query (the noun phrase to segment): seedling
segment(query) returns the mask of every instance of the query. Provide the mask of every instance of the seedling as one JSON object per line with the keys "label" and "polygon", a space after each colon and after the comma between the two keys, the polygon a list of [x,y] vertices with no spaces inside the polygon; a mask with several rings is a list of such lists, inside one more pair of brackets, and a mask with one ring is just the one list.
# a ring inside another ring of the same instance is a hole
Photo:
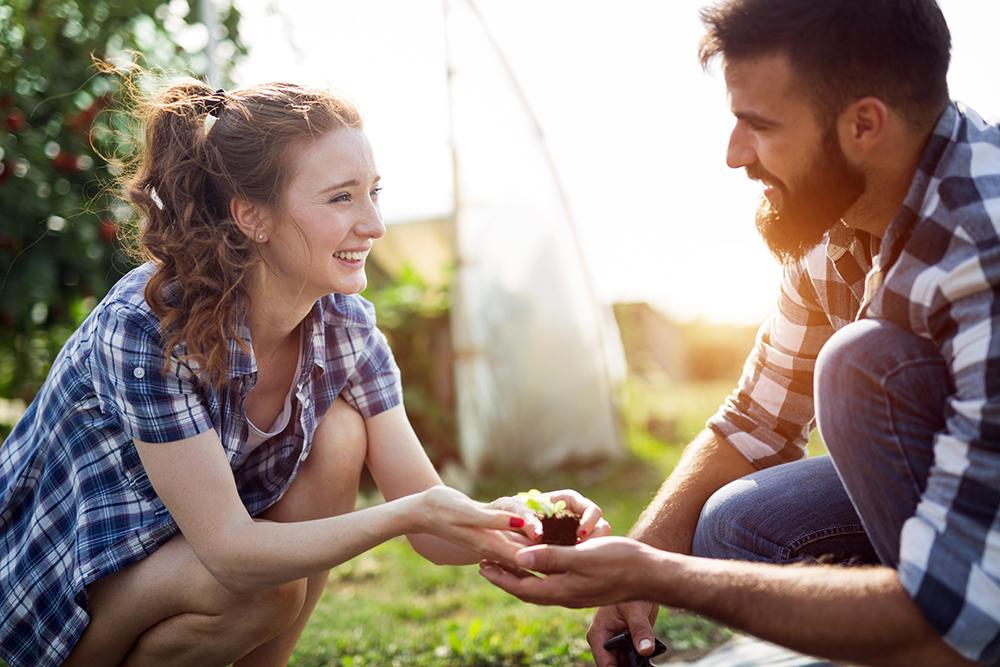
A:
{"label": "seedling", "polygon": [[535,488],[529,491],[517,494],[518,498],[522,499],[527,507],[534,512],[541,522],[543,530],[541,539],[542,543],[571,546],[576,544],[580,517],[567,508],[565,501],[561,500],[552,501],[548,496]]}
{"label": "seedling", "polygon": [[522,499],[527,507],[540,517],[554,517],[566,509],[566,503],[562,500],[558,500],[553,503],[549,497],[541,492],[537,489],[531,489],[530,491],[518,493],[517,497]]}

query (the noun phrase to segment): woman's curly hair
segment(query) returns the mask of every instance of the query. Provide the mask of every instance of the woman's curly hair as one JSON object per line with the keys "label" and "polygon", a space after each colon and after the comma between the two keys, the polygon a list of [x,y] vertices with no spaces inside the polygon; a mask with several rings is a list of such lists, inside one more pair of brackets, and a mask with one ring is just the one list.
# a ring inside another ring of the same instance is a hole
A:
{"label": "woman's curly hair", "polygon": [[235,340],[246,350],[247,344],[238,333],[250,301],[246,290],[251,269],[261,260],[256,243],[245,235],[230,218],[230,203],[236,198],[280,208],[291,169],[290,156],[304,143],[339,127],[362,127],[362,120],[354,105],[330,92],[289,83],[269,83],[218,94],[202,81],[187,79],[169,85],[157,97],[141,102],[137,115],[144,128],[144,144],[123,183],[124,197],[137,209],[139,228],[131,249],[136,256],[157,266],[145,289],[145,298],[160,320],[166,359],[179,343],[186,347],[181,358],[195,362],[201,377],[217,387],[225,382],[229,368],[229,340]]}

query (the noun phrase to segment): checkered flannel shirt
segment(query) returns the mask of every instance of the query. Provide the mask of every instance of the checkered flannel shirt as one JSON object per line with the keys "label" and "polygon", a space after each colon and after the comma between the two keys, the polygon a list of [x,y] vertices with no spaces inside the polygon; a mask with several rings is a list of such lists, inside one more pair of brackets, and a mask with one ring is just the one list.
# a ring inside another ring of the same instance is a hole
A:
{"label": "checkered flannel shirt", "polygon": [[[257,379],[255,358],[231,342],[229,382],[219,391],[199,382],[187,363],[175,363],[166,372],[158,318],[151,312],[142,294],[154,267],[148,264],[129,273],[108,294],[63,347],[39,393],[0,450],[0,656],[14,667],[43,667],[62,663],[89,623],[84,586],[145,557],[179,532],[177,526],[155,493],[137,455],[133,439],[151,443],[177,441],[215,428],[232,468],[240,495],[251,516],[259,513],[282,497],[309,452],[313,434],[328,407],[340,395],[367,418],[401,403],[400,374],[383,335],[376,329],[373,306],[358,296],[329,295],[317,301],[303,325],[303,364],[294,380],[295,410],[287,428],[257,449],[246,453],[247,424],[241,405]],[[244,322],[241,335],[249,342],[249,331]]]}
{"label": "checkered flannel shirt", "polygon": [[881,241],[839,225],[817,249],[784,273],[778,313],[762,326],[737,388],[707,425],[759,468],[801,458],[814,421],[813,372],[818,352],[833,332],[860,317],[885,319],[935,343],[948,364],[956,389],[946,405],[946,427],[934,440],[934,465],[915,514],[902,527],[899,580],[943,639],[968,658],[992,664],[1000,663],[1000,239],[1000,129],[959,104],[950,104],[937,122],[902,207]]}

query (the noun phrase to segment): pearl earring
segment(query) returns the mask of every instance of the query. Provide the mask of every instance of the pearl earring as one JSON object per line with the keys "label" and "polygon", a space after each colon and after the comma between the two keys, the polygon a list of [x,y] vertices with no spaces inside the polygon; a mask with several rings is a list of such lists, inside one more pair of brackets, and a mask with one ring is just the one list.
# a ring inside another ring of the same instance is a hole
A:
{"label": "pearl earring", "polygon": [[262,233],[258,233],[257,238],[259,241],[263,241],[264,239],[264,234]]}

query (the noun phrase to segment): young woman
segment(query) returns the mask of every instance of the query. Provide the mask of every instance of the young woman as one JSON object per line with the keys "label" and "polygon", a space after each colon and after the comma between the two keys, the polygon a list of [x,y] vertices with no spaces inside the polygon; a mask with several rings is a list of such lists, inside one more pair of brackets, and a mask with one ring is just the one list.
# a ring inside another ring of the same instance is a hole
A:
{"label": "young woman", "polygon": [[[397,367],[368,303],[356,294],[365,287],[365,257],[384,230],[378,207],[379,178],[359,115],[349,103],[330,94],[289,84],[271,84],[225,93],[191,80],[171,86],[144,111],[145,149],[125,189],[141,220],[139,246],[147,262],[121,279],[65,345],[41,390],[0,451],[0,650],[11,666],[66,665],[285,665],[323,587],[329,569],[392,537],[406,534],[416,551],[436,563],[470,563],[485,558],[511,564],[519,542],[538,534],[537,525],[508,497],[488,507],[442,485],[404,415]],[[581,534],[608,533],[597,506],[571,491],[555,492],[583,516]],[[353,512],[360,472],[366,464],[387,503]]]}

